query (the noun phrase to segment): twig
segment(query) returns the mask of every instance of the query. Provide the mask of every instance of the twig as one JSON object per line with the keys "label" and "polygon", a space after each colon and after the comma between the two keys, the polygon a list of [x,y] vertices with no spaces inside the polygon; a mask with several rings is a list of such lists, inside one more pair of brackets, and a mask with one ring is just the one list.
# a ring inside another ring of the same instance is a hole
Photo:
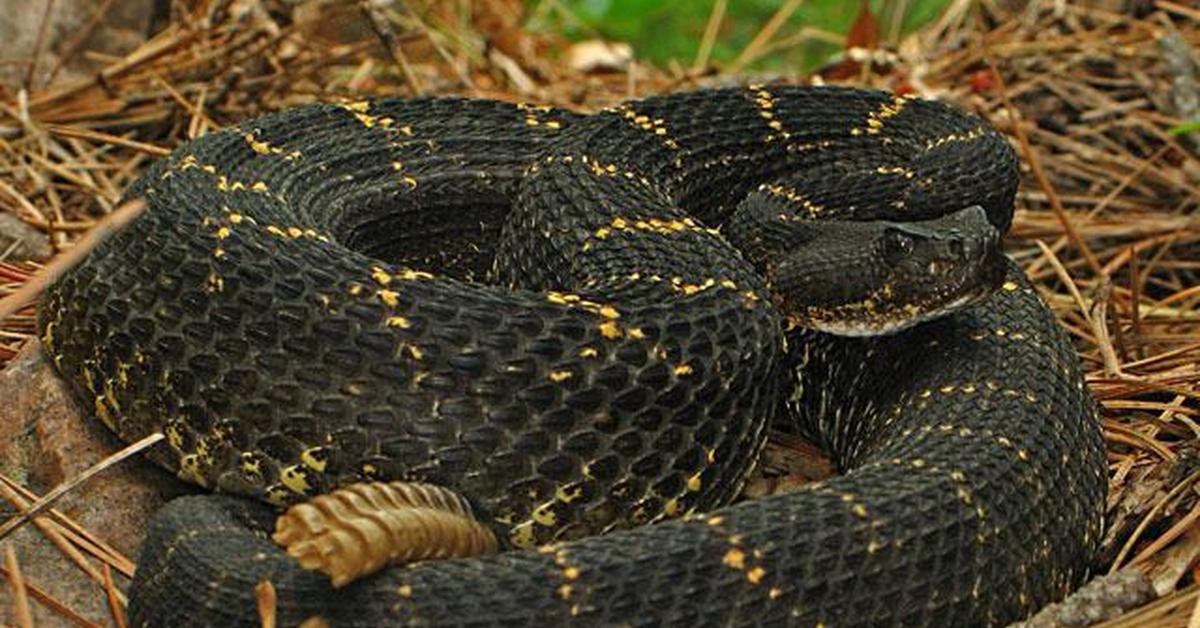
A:
{"label": "twig", "polygon": [[42,127],[51,134],[64,137],[84,139],[110,145],[123,146],[153,156],[164,156],[171,153],[169,149],[111,134],[81,127],[51,124],[47,124]]}
{"label": "twig", "polygon": [[422,95],[426,91],[420,80],[413,70],[405,54],[397,41],[396,35],[387,17],[368,0],[360,0],[359,5],[360,10],[384,47],[402,72],[412,95]]}
{"label": "twig", "polygon": [[1171,488],[1166,495],[1159,499],[1143,518],[1122,547],[1109,569],[1109,573],[1113,573],[1124,566],[1126,558],[1142,534],[1162,509],[1177,496],[1192,487],[1200,477],[1200,470],[1191,474],[1183,481]]}
{"label": "twig", "polygon": [[127,628],[128,624],[125,615],[124,608],[127,603],[124,596],[117,588],[113,580],[111,570],[106,563],[103,568],[104,584],[109,609],[115,623],[118,628]]}
{"label": "twig", "polygon": [[737,74],[748,64],[757,59],[760,51],[773,37],[777,31],[781,27],[800,4],[803,0],[789,0],[778,9],[737,57],[725,70],[725,74]]}
{"label": "twig", "polygon": [[711,53],[715,43],[726,10],[727,0],[714,0],[698,50],[691,69],[692,74],[697,75],[701,74],[708,65]]}
{"label": "twig", "polygon": [[27,71],[23,84],[24,90],[30,90],[34,87],[33,83],[36,73],[36,69],[42,55],[51,15],[56,3],[55,0],[47,0],[43,12]]}
{"label": "twig", "polygon": [[11,544],[5,544],[5,562],[9,581],[12,588],[12,594],[14,605],[14,613],[17,625],[23,628],[32,628],[33,624],[26,586],[17,558],[15,550]]}
{"label": "twig", "polygon": [[147,203],[142,199],[133,199],[119,207],[91,231],[72,249],[58,256],[14,293],[0,299],[0,320],[4,319],[36,300],[43,291],[60,276],[80,261],[109,234],[118,230],[143,212]]}
{"label": "twig", "polygon": [[[35,525],[46,519],[57,526],[55,530],[62,534],[64,538],[118,571],[128,578],[133,576],[134,564],[120,552],[86,530],[78,523],[58,510],[52,508],[34,521]],[[21,511],[29,509],[31,501],[36,501],[40,497],[26,489],[8,477],[0,473],[0,496]]]}
{"label": "twig", "polygon": [[255,595],[257,611],[259,615],[261,628],[276,628],[277,622],[277,596],[276,591],[272,583],[268,580],[264,580],[255,586]]}
{"label": "twig", "polygon": [[143,450],[166,438],[162,433],[153,433],[127,446],[85,470],[81,473],[57,486],[32,505],[28,510],[0,525],[0,541],[51,506],[64,495],[102,471]]}
{"label": "twig", "polygon": [[103,4],[95,9],[87,22],[74,33],[68,41],[48,75],[48,82],[53,82],[61,70],[78,52],[83,43],[104,18],[116,0],[104,0]]}
{"label": "twig", "polygon": [[1065,232],[1072,243],[1084,256],[1094,273],[1098,276],[1102,274],[1099,262],[1081,237],[1068,217],[1056,190],[1047,177],[1042,167],[1040,157],[1032,148],[1019,116],[1009,99],[1005,83],[991,56],[988,56],[988,65],[991,73],[996,82],[1003,103],[1011,118],[1013,131],[1022,149],[1022,153],[1030,167],[1039,186],[1046,195]]}

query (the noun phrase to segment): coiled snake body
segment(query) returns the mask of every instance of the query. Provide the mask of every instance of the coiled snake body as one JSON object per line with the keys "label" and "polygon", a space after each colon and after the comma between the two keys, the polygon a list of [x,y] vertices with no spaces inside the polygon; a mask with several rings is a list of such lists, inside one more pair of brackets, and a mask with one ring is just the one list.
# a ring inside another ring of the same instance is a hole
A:
{"label": "coiled snake body", "polygon": [[[1021,272],[1009,262],[998,291],[974,306],[899,333],[873,338],[836,338],[811,331],[786,334],[766,283],[718,230],[748,193],[792,207],[801,218],[923,220],[979,204],[994,228],[1007,229],[1016,182],[1013,152],[984,122],[937,104],[868,90],[752,86],[649,98],[586,117],[548,108],[473,100],[393,100],[298,107],[203,136],[158,162],[129,193],[146,196],[151,209],[53,287],[41,313],[42,338],[58,367],[97,415],[126,440],[162,429],[170,441],[155,458],[184,478],[229,493],[285,504],[363,478],[421,480],[457,490],[518,549],[483,558],[437,561],[393,568],[334,592],[323,576],[301,570],[265,537],[274,511],[257,501],[221,496],[179,499],[156,518],[132,587],[132,616],[139,625],[257,625],[253,587],[266,579],[278,590],[280,623],[321,625],[710,625],[995,624],[1015,619],[1064,594],[1082,579],[1099,538],[1105,477],[1099,429],[1071,347]],[[786,409],[832,455],[844,475],[796,491],[729,506],[762,446],[767,421]],[[500,286],[477,284],[494,257]],[[872,315],[883,306],[868,298],[856,310]]]}

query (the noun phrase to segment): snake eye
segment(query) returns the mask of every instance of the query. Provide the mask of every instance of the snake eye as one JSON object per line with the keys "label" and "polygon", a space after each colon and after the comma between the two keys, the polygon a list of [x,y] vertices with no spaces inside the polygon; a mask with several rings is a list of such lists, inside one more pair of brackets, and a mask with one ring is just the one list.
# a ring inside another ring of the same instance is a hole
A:
{"label": "snake eye", "polygon": [[884,257],[890,262],[896,263],[901,261],[911,255],[915,246],[913,238],[907,234],[897,229],[888,229],[884,231],[882,244]]}

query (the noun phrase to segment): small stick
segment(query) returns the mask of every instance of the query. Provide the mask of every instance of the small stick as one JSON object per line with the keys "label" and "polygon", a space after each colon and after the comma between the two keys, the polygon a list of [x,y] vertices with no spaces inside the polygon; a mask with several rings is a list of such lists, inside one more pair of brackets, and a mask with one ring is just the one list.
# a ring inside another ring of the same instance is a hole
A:
{"label": "small stick", "polygon": [[780,7],[726,70],[726,74],[737,74],[744,66],[758,58],[760,50],[772,39],[775,34],[800,4],[802,0],[790,0]]}
{"label": "small stick", "polygon": [[268,580],[264,580],[255,586],[255,596],[258,614],[259,614],[261,628],[276,628],[277,622],[277,598],[276,591],[272,583]]}
{"label": "small stick", "polygon": [[82,484],[100,472],[153,445],[165,438],[162,433],[156,432],[145,437],[109,456],[67,481],[60,484],[34,503],[28,510],[0,525],[0,540],[4,539],[15,530],[37,516],[70,491]]}
{"label": "small stick", "polygon": [[367,0],[360,0],[359,5],[360,10],[366,18],[371,27],[389,54],[401,69],[412,95],[419,95],[424,93],[424,88],[419,78],[414,72],[398,42],[394,30],[386,17]]}
{"label": "small stick", "polygon": [[34,43],[33,54],[28,66],[27,71],[23,85],[23,89],[27,91],[33,89],[33,81],[35,77],[36,69],[41,57],[50,20],[50,16],[56,3],[55,0],[47,0],[44,9],[37,36]]}
{"label": "small stick", "polygon": [[93,230],[89,232],[71,249],[59,255],[31,279],[14,292],[0,299],[0,320],[12,315],[36,299],[56,279],[80,261],[108,235],[118,230],[144,211],[146,204],[143,199],[138,198],[127,202],[117,208]]}
{"label": "small stick", "polygon": [[[103,584],[103,573],[97,570],[75,546],[65,538],[53,521],[43,517],[37,517],[33,519],[34,525],[39,528],[43,535],[57,547],[94,581]],[[23,512],[30,508],[30,503],[19,496],[9,487],[5,484],[0,484],[4,498]]]}
{"label": "small stick", "polygon": [[109,608],[114,621],[118,628],[127,628],[128,624],[124,612],[125,598],[116,587],[111,570],[106,563],[103,570],[104,580],[104,586],[106,593]]}
{"label": "small stick", "polygon": [[1039,186],[1047,196],[1051,206],[1070,240],[1081,252],[1096,275],[1101,276],[1103,272],[1099,262],[1079,234],[1073,223],[1068,217],[1061,200],[1042,167],[1040,158],[1033,149],[1008,94],[1004,80],[995,64],[994,60],[989,54],[988,64],[999,91],[1001,99],[1013,122],[1012,127],[1024,155],[1031,168]]}
{"label": "small stick", "polygon": [[1114,573],[1123,565],[1126,557],[1132,550],[1137,541],[1153,520],[1164,507],[1168,503],[1180,494],[1187,490],[1191,490],[1192,487],[1200,477],[1200,471],[1196,471],[1174,487],[1165,495],[1157,501],[1128,538],[1110,567],[1109,573]]}
{"label": "small stick", "polygon": [[692,74],[699,75],[707,67],[716,38],[726,10],[727,0],[715,0],[712,7],[699,48],[691,69]]}
{"label": "small stick", "polygon": [[52,124],[46,124],[42,127],[53,135],[64,137],[90,140],[102,143],[123,146],[154,156],[164,156],[170,154],[171,150],[166,148],[87,128]]}
{"label": "small stick", "polygon": [[[83,528],[80,524],[56,509],[51,508],[47,513],[35,520],[35,525],[39,522],[47,519],[56,526],[55,530],[71,542],[98,559],[114,568],[127,577],[132,577],[135,565],[120,552]],[[0,496],[20,510],[28,509],[31,501],[37,500],[39,496],[0,473]]]}
{"label": "small stick", "polygon": [[1190,512],[1164,533],[1146,546],[1141,552],[1130,561],[1130,565],[1135,565],[1148,559],[1187,532],[1200,520],[1200,503],[1196,503]]}
{"label": "small stick", "polygon": [[50,71],[48,78],[48,83],[52,83],[62,69],[78,52],[81,46],[96,27],[107,14],[116,0],[104,0],[104,3],[93,12],[88,22],[76,31],[65,46],[57,61]]}
{"label": "small stick", "polygon": [[[82,628],[102,628],[97,624],[91,622],[76,611],[31,582],[26,582],[25,585],[30,597],[38,602],[44,607],[59,615],[73,624]],[[10,578],[10,572],[6,569],[0,566],[0,577]]]}
{"label": "small stick", "polygon": [[5,561],[9,579],[13,591],[14,613],[17,625],[23,628],[32,628],[33,625],[28,597],[24,579],[20,569],[16,554],[11,544],[5,544]]}

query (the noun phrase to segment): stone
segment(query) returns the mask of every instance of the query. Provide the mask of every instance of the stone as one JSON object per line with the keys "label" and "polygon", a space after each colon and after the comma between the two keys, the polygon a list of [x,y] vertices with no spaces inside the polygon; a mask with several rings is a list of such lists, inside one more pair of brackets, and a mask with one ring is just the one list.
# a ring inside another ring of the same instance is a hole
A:
{"label": "stone", "polygon": [[[0,472],[41,495],[123,447],[97,420],[79,410],[66,384],[57,375],[37,340],[30,340],[0,374],[0,463]],[[107,469],[75,489],[54,507],[134,561],[150,517],[170,497],[188,490],[168,473],[136,456]],[[14,546],[26,581],[47,593],[87,619],[101,625],[112,625],[103,588],[73,563],[33,525],[29,523],[4,540]],[[63,617],[31,599],[35,625],[60,625],[66,623]],[[5,586],[5,594],[0,594],[0,617],[11,617],[11,598]],[[114,579],[121,590],[128,586],[128,580],[114,571]],[[7,504],[0,512],[4,521],[16,512]],[[99,569],[99,560],[91,562]]]}
{"label": "stone", "polygon": [[30,261],[45,262],[55,253],[48,236],[11,214],[7,213],[0,213],[0,261]]}
{"label": "stone", "polygon": [[[0,60],[0,84],[15,90],[22,85],[27,75],[30,61],[37,59],[33,80],[34,87],[44,85],[63,54],[73,47],[76,36],[103,4],[103,0],[0,0],[0,41],[5,42]],[[113,3],[67,62],[65,68],[68,74],[84,74],[98,69],[97,62],[82,54],[83,49],[108,55],[123,56],[144,41],[149,33],[160,0],[122,0]],[[44,24],[45,32],[39,52],[37,43]]]}

